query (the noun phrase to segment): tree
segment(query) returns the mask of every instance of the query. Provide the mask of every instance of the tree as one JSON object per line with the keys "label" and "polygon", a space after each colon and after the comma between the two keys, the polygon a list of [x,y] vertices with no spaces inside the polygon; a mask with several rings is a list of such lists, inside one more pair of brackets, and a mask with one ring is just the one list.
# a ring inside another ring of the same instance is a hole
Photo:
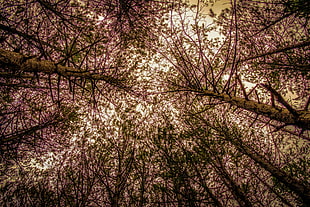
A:
{"label": "tree", "polygon": [[[19,123],[12,120],[25,119],[23,113],[13,113],[9,108],[15,100],[13,93],[28,93],[30,89],[35,94],[39,93],[43,94],[36,101],[52,98],[50,105],[58,105],[59,109],[62,105],[71,104],[80,105],[74,99],[89,101],[95,106],[100,96],[110,96],[111,91],[123,90],[132,93],[131,88],[134,80],[130,79],[135,68],[135,61],[139,61],[139,48],[146,47],[142,45],[143,39],[147,39],[150,31],[144,23],[148,20],[148,25],[154,25],[158,16],[168,8],[170,4],[165,2],[142,1],[112,1],[108,3],[104,2],[84,1],[45,1],[39,0],[34,2],[22,1],[6,1],[1,7],[1,20],[0,24],[1,34],[1,43],[2,47],[0,52],[1,78],[1,88],[6,99],[12,99],[12,101],[2,100],[7,107],[2,109],[3,123],[11,123],[12,134],[20,134],[12,129],[18,127]],[[37,127],[22,130],[32,131],[44,128],[48,125],[39,123]],[[69,98],[71,93],[73,100]],[[62,122],[70,122],[63,119]],[[5,124],[3,130],[7,130]],[[11,118],[5,114],[10,114]],[[4,137],[7,133],[3,132]],[[3,142],[8,139],[4,138]]]}
{"label": "tree", "polygon": [[0,205],[8,206],[230,206],[306,206],[310,199],[309,166],[309,133],[310,123],[308,80],[308,12],[296,1],[232,1],[231,7],[220,14],[209,13],[215,21],[211,23],[204,7],[209,3],[201,0],[196,6],[178,2],[142,0],[80,1],[37,1],[8,1],[1,5],[0,28],[0,56],[1,126]]}
{"label": "tree", "polygon": [[[220,136],[227,127],[232,128],[236,125],[241,125],[240,129],[236,129],[237,133],[248,131],[254,132],[262,128],[270,133],[276,133],[279,129],[293,134],[293,139],[300,137],[309,140],[308,134],[302,135],[305,131],[309,130],[309,121],[296,121],[301,117],[308,117],[309,95],[307,91],[307,72],[302,65],[308,65],[307,60],[309,43],[307,37],[306,18],[296,15],[286,15],[286,8],[281,2],[279,7],[272,7],[278,2],[258,2],[242,1],[238,3],[234,2],[231,9],[224,12],[217,21],[225,35],[221,42],[217,39],[208,39],[208,27],[201,23],[201,17],[197,11],[195,16],[188,10],[190,20],[181,19],[184,15],[183,11],[175,14],[180,16],[180,21],[176,20],[165,34],[166,49],[169,53],[162,54],[170,63],[175,75],[170,81],[170,88],[169,92],[182,93],[179,110],[190,116],[201,114],[209,125],[215,121],[216,113],[222,114],[214,137]],[[307,176],[295,180],[295,173],[289,174],[266,160],[269,160],[258,152],[264,148],[260,138],[257,143],[253,141],[247,142],[247,137],[254,135],[239,135],[240,139],[237,143],[233,141],[234,134],[225,135],[230,143],[236,147],[236,152],[249,156],[253,162],[263,168],[280,182],[296,193],[305,205],[309,202],[307,194],[308,189]],[[280,93],[298,93],[299,104],[294,106],[286,100]],[[214,157],[213,169],[221,163],[217,161],[214,151],[218,151],[224,144],[220,141],[216,150],[209,149],[210,143],[203,145],[208,149],[209,156]],[[293,205],[295,195],[290,198],[284,198],[280,192],[273,191],[277,198],[288,205]],[[304,169],[301,163],[306,160],[305,155],[300,155],[302,161],[297,164],[299,169]],[[234,184],[234,180],[225,175],[225,171],[221,171],[220,175]],[[242,192],[234,198],[245,201],[242,191],[236,190],[233,192]],[[298,133],[290,128],[288,124],[302,128]],[[259,183],[263,182],[266,188],[270,181],[264,181],[259,177],[252,180],[259,179]],[[288,67],[293,61],[296,66],[291,71]],[[265,67],[267,63],[277,65],[275,68]],[[298,35],[289,35],[290,31],[299,31]],[[248,204],[239,203],[239,205],[250,205],[254,201],[249,199]],[[262,5],[267,5],[266,12],[261,11]],[[223,151],[223,156],[227,156],[231,153]],[[297,80],[291,74],[295,74],[301,79]],[[250,84],[255,85],[250,89],[246,89]],[[278,26],[277,30],[272,30],[272,26]],[[246,154],[243,150],[250,146]],[[270,43],[270,38],[274,38],[276,40]],[[260,197],[258,203],[265,199]],[[273,22],[267,24],[264,20]],[[277,144],[281,149],[283,144]],[[232,124],[225,120],[232,120]],[[188,102],[187,108],[183,105]],[[194,123],[199,126],[201,122]],[[270,18],[281,19],[278,21]],[[244,161],[239,162],[244,166]],[[223,165],[218,170],[224,169]],[[257,144],[260,148],[254,148]],[[297,186],[291,186],[292,182]],[[237,189],[238,185],[232,185]],[[207,126],[203,129],[208,131]],[[295,80],[289,82],[284,80]],[[304,147],[308,148],[306,142]],[[261,120],[265,125],[260,124]],[[252,21],[252,25],[247,24]],[[256,133],[260,135],[266,133]]]}
{"label": "tree", "polygon": [[[171,54],[164,55],[173,66],[178,75],[171,90],[192,92],[198,95],[210,97],[221,102],[229,103],[233,106],[247,110],[255,113],[257,117],[261,115],[269,119],[284,123],[277,128],[283,128],[289,125],[300,127],[302,131],[309,130],[309,96],[307,90],[307,72],[303,69],[293,71],[300,79],[293,82],[284,82],[279,79],[290,80],[286,73],[291,70],[287,68],[283,71],[284,64],[289,65],[302,62],[307,62],[309,42],[306,38],[307,32],[304,28],[304,19],[297,16],[282,17],[288,21],[294,21],[294,25],[287,21],[286,33],[280,35],[278,31],[272,33],[265,27],[256,34],[257,28],[264,27],[259,24],[267,24],[262,20],[256,21],[255,17],[263,19],[267,16],[285,15],[285,7],[280,6],[275,9],[266,9],[265,13],[258,15],[256,11],[261,4],[257,3],[250,7],[248,1],[232,4],[232,11],[227,11],[218,19],[218,23],[226,37],[221,41],[217,39],[208,40],[208,32],[210,28],[206,28],[201,22],[199,15],[194,16],[192,28],[188,28],[187,23],[183,20],[174,24],[182,27],[173,27],[166,33],[166,41],[170,46],[166,48]],[[297,94],[300,104],[297,109],[285,99],[279,90]],[[279,61],[283,62],[275,68],[266,67],[266,62],[277,65]],[[257,85],[253,90],[245,90],[248,83]],[[290,35],[293,30],[301,31],[299,37]],[[273,23],[273,26],[283,26],[281,21]],[[261,3],[272,7],[273,3]],[[254,20],[252,26],[247,23]],[[269,99],[266,95],[266,91],[270,94]],[[261,52],[256,55],[249,55],[257,52]],[[285,43],[277,42],[285,39]],[[270,43],[270,38],[276,39]],[[263,35],[263,32],[269,33]]]}
{"label": "tree", "polygon": [[[116,96],[124,96],[134,92],[130,89],[135,81],[131,78],[137,63],[141,57],[141,49],[146,48],[142,41],[151,41],[148,37],[157,20],[169,7],[170,2],[142,1],[112,1],[108,2],[84,1],[39,1],[6,1],[1,6],[0,27],[1,51],[0,60],[1,100],[1,164],[1,178],[2,199],[5,205],[24,203],[24,205],[42,205],[36,201],[43,191],[53,192],[50,199],[42,202],[47,205],[60,205],[64,203],[71,205],[72,197],[59,195],[62,188],[54,190],[56,186],[47,184],[45,169],[41,174],[36,175],[37,168],[24,172],[27,176],[21,176],[13,169],[33,169],[32,161],[41,162],[40,158],[47,159],[46,154],[61,153],[70,142],[71,131],[80,130],[76,125],[82,120],[76,118],[82,116],[92,106],[95,111],[98,106],[97,102],[105,99],[113,103]],[[67,175],[61,178],[66,171],[73,171],[85,165],[72,166],[67,169],[60,168],[60,182],[64,182],[63,192],[70,190],[72,186],[79,188],[88,185],[70,181],[71,177]],[[87,197],[76,196],[75,204],[86,205]],[[13,180],[6,174],[9,168],[19,180]],[[83,178],[86,171],[78,171],[77,179]],[[11,157],[11,151],[15,153],[16,160]],[[16,186],[22,190],[13,190]],[[42,186],[46,186],[44,190],[40,190]],[[29,178],[27,183],[22,181]],[[86,162],[82,159],[81,163]]]}
{"label": "tree", "polygon": [[[219,114],[213,114],[214,119],[211,122],[208,118],[208,115],[204,114],[194,115],[195,118],[191,117],[187,122],[191,128],[192,133],[194,133],[197,140],[198,148],[196,148],[196,152],[211,150],[213,146],[216,150],[210,152],[214,161],[216,161],[216,157],[222,159],[226,162],[220,169],[228,168],[231,176],[229,180],[234,179],[238,184],[242,183],[240,187],[241,192],[245,193],[250,200],[250,205],[256,202],[263,204],[263,202],[269,202],[273,200],[278,203],[279,200],[289,206],[294,204],[294,196],[290,198],[285,196],[269,184],[271,178],[268,174],[270,173],[276,180],[284,183],[287,187],[300,196],[305,204],[308,202],[307,194],[309,186],[307,181],[307,176],[298,178],[298,180],[294,180],[294,176],[291,171],[282,170],[275,162],[274,154],[278,154],[279,148],[273,149],[269,146],[260,146],[258,150],[254,145],[261,142],[257,136],[257,140],[252,139],[255,134],[262,136],[258,132],[254,132],[246,129],[242,129],[235,124],[226,120],[221,120]],[[256,188],[259,182],[263,184],[264,191],[269,192],[270,193],[264,195],[259,193]],[[253,194],[252,190],[257,191],[256,195],[256,199],[254,199],[249,195]],[[281,143],[276,143],[276,140],[270,140],[274,145],[281,146]],[[201,123],[201,120],[206,125],[200,126],[195,123]],[[285,159],[285,157],[280,156],[276,159]],[[251,135],[251,139],[245,139]],[[260,176],[265,176],[266,180]],[[263,155],[260,151],[264,151]],[[234,192],[238,192],[238,190],[234,190]],[[266,175],[264,171],[268,172]],[[236,173],[239,175],[235,177]],[[226,123],[220,123],[224,121]],[[249,174],[246,172],[252,172]],[[276,199],[273,198],[275,195]]]}

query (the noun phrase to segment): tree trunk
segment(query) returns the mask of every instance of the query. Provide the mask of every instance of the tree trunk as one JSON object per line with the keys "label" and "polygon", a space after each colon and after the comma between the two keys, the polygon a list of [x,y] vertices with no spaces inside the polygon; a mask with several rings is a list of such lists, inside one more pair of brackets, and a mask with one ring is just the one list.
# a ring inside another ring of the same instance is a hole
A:
{"label": "tree trunk", "polygon": [[273,176],[281,182],[285,184],[285,185],[299,196],[300,196],[305,203],[310,203],[310,186],[305,183],[301,182],[280,169],[276,166],[269,162],[268,160],[258,153],[252,148],[246,144],[243,143],[238,136],[239,135],[232,134],[227,130],[220,128],[222,129],[216,129],[224,136],[226,140],[230,141],[233,145],[235,145],[238,150],[246,155],[252,159],[271,174]]}
{"label": "tree trunk", "polygon": [[287,109],[286,108],[274,107],[270,105],[256,102],[251,100],[248,100],[244,98],[237,97],[226,95],[228,94],[217,93],[207,90],[203,91],[201,95],[213,97],[220,100],[224,101],[233,105],[241,108],[269,118],[275,120],[282,122],[288,125],[295,125],[303,129],[309,130],[310,128],[310,112],[308,111],[297,111],[295,116]]}
{"label": "tree trunk", "polygon": [[13,71],[32,72],[50,74],[57,74],[66,77],[75,77],[94,80],[102,80],[113,85],[121,86],[121,80],[112,77],[107,75],[98,74],[87,71],[78,70],[72,67],[68,67],[57,64],[51,61],[43,60],[38,60],[35,58],[31,58],[18,53],[2,49],[0,49],[0,66],[7,67]]}

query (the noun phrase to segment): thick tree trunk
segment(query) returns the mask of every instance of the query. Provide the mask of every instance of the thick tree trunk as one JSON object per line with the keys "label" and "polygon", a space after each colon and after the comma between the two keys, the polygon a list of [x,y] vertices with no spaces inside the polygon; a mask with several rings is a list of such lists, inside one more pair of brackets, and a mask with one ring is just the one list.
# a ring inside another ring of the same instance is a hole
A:
{"label": "thick tree trunk", "polygon": [[246,155],[252,159],[273,176],[288,187],[290,189],[298,195],[306,203],[310,203],[310,186],[305,183],[301,182],[280,169],[278,168],[280,167],[275,166],[271,163],[264,157],[258,153],[252,148],[248,145],[243,143],[238,136],[239,135],[232,134],[227,130],[220,129],[216,129],[222,133],[224,137],[234,145],[235,145],[238,150]]}
{"label": "thick tree trunk", "polygon": [[38,60],[35,58],[30,58],[19,53],[14,52],[2,49],[0,49],[0,67],[4,67],[3,66],[15,71],[28,72],[32,72],[50,74],[57,74],[66,77],[75,77],[87,79],[98,80],[102,80],[113,85],[121,86],[121,80],[112,77],[107,75],[97,74],[86,71],[80,71],[72,67],[68,67],[57,64],[51,61],[42,60]]}
{"label": "thick tree trunk", "polygon": [[217,197],[208,186],[206,183],[204,176],[203,176],[198,168],[194,162],[191,162],[191,160],[188,160],[189,163],[190,161],[193,166],[196,174],[198,175],[199,179],[199,183],[203,188],[213,202],[213,206],[219,207],[223,207],[223,206],[220,201]]}
{"label": "thick tree trunk", "polygon": [[[222,179],[225,184],[230,190],[230,191],[237,201],[241,207],[251,207],[252,205],[250,201],[237,183],[236,184],[232,177],[229,173],[228,173],[220,159],[219,160],[218,156],[214,162],[215,163],[211,163],[218,173],[219,175]],[[215,157],[216,155],[215,156],[214,152],[212,156]]]}
{"label": "thick tree trunk", "polygon": [[208,90],[202,92],[202,95],[213,97],[217,99],[221,100],[246,110],[254,112],[259,115],[262,115],[271,119],[279,121],[284,123],[288,125],[295,125],[303,129],[309,130],[310,128],[310,112],[308,111],[297,111],[295,116],[287,109],[286,108],[274,107],[270,105],[256,102],[251,100],[248,100],[244,98],[236,97],[225,94],[216,93]]}

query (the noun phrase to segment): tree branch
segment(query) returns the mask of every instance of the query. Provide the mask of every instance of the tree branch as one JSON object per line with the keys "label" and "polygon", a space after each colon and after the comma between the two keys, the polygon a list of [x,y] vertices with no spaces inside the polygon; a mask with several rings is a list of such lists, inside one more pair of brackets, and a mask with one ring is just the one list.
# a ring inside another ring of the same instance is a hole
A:
{"label": "tree branch", "polygon": [[269,92],[270,90],[271,95],[273,95],[279,103],[280,103],[291,112],[294,116],[298,116],[298,114],[296,110],[292,108],[292,106],[286,102],[282,96],[275,90],[269,85],[263,84],[259,84],[268,90]]}
{"label": "tree branch", "polygon": [[288,50],[300,48],[305,47],[310,45],[310,40],[308,40],[306,41],[292,45],[285,47],[269,51],[269,52],[264,53],[254,56],[240,60],[240,62],[244,62],[246,61],[255,59],[261,57],[274,54],[287,51]]}
{"label": "tree branch", "polygon": [[279,121],[289,125],[295,125],[303,129],[309,130],[310,128],[310,112],[306,111],[296,111],[296,116],[291,113],[288,109],[284,108],[273,107],[273,106],[267,104],[255,102],[256,101],[247,100],[244,98],[237,97],[233,96],[230,96],[226,94],[213,92],[213,91],[206,90],[202,92],[198,92],[203,96],[207,96],[212,97],[216,99],[224,101],[238,107],[255,113],[259,115],[262,115],[271,119]]}
{"label": "tree branch", "polygon": [[128,87],[123,85],[123,79],[119,79],[106,75],[98,74],[87,71],[79,71],[72,67],[68,67],[60,65],[50,61],[44,60],[41,61],[34,58],[28,60],[27,57],[21,54],[6,50],[0,48],[0,64],[8,67],[9,68],[13,68],[14,70],[18,70],[24,72],[32,72],[49,74],[49,75],[53,74],[57,74],[61,76],[68,77],[75,77],[92,80],[102,80],[114,86],[126,89]]}

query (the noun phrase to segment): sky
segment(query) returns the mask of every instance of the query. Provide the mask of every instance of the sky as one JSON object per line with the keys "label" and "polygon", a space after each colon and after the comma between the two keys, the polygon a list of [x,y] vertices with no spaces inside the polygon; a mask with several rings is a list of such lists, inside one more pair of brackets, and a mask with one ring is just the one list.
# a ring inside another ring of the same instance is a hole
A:
{"label": "sky", "polygon": [[[213,12],[218,15],[223,9],[231,7],[230,6],[230,0],[215,0],[214,4],[212,7],[210,2],[209,5],[209,6],[204,8],[202,12],[207,14],[208,13],[210,8],[212,8]],[[197,5],[198,1],[198,0],[189,0],[189,3],[193,5]],[[199,0],[201,1],[202,1],[204,0]],[[213,0],[208,0],[211,1]]]}
{"label": "sky", "polygon": [[[204,14],[210,14],[210,9],[217,15],[219,15],[221,12],[223,10],[230,7],[232,1],[228,0],[186,0],[187,3],[188,1],[190,5],[197,5],[198,3],[198,1],[200,1],[200,7],[202,4],[202,2],[207,1],[212,2],[210,3],[209,4],[209,5],[203,8],[201,12]],[[285,96],[283,97],[287,99],[289,103],[294,104],[301,104],[299,103],[295,103],[297,102],[293,100],[298,97],[297,96],[297,95],[292,93],[291,91],[287,91],[289,92],[285,94]],[[248,82],[249,81],[242,80],[246,89],[247,90],[251,90],[256,84]],[[216,31],[212,32],[211,31],[209,36],[212,38],[219,37],[220,37],[218,32]],[[212,21],[212,19],[210,16],[210,20],[207,16],[207,20]],[[229,77],[223,77],[225,79]],[[211,3],[213,2],[214,1],[214,3]]]}

